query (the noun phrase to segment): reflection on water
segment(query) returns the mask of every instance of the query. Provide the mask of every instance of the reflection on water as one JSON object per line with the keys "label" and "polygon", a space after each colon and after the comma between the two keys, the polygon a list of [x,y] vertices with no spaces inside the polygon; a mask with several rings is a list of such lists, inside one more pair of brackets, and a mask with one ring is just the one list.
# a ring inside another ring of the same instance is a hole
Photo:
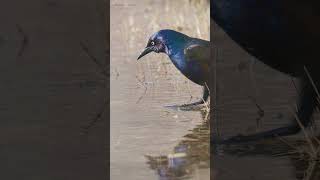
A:
{"label": "reflection on water", "polygon": [[256,157],[261,156],[267,158],[273,159],[273,161],[279,161],[282,159],[287,159],[289,167],[293,167],[293,172],[296,179],[316,180],[320,179],[319,153],[320,151],[319,141],[319,137],[315,137],[310,144],[307,140],[299,139],[299,140],[292,138],[281,138],[249,143],[228,145],[217,145],[212,149],[212,153],[220,156],[229,155],[238,157],[242,158],[251,157]]}
{"label": "reflection on water", "polygon": [[[206,169],[210,168],[209,139],[209,134],[210,134],[208,117],[209,113],[208,111],[200,111],[202,115],[203,121],[200,125],[198,125],[190,131],[190,133],[186,134],[182,140],[175,146],[173,152],[169,154],[160,156],[152,156],[146,155],[150,168],[156,171],[159,176],[159,179],[164,180],[180,179],[184,178],[189,179],[201,179],[196,177],[202,176],[196,170]],[[209,174],[207,174],[206,178],[209,178]]]}

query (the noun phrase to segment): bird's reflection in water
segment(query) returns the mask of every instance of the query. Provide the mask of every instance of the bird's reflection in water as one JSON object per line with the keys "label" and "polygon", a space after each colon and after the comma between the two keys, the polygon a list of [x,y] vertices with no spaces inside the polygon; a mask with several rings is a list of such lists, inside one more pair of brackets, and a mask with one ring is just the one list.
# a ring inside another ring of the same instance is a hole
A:
{"label": "bird's reflection in water", "polygon": [[160,180],[186,179],[193,179],[198,169],[210,169],[210,148],[209,150],[210,142],[209,138],[210,133],[208,111],[199,110],[201,113],[203,121],[200,125],[198,125],[182,138],[182,139],[175,147],[172,153],[167,155],[161,156],[146,156],[148,163],[151,169],[155,170],[158,175]]}
{"label": "bird's reflection in water", "polygon": [[320,150],[319,137],[313,137],[309,140],[299,140],[291,138],[289,139],[282,138],[266,140],[263,140],[256,142],[238,144],[220,145],[215,145],[211,148],[213,155],[220,155],[227,154],[231,156],[245,157],[266,156],[272,158],[288,158],[292,166],[295,170],[295,175],[298,180],[320,180]]}

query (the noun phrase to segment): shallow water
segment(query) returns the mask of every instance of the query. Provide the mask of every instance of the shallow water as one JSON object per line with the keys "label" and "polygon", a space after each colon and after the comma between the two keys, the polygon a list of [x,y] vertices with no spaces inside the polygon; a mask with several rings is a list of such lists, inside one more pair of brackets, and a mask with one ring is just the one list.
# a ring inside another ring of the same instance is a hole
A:
{"label": "shallow water", "polygon": [[[189,1],[155,1],[142,0],[130,1],[120,1],[112,0],[111,5],[111,76],[110,80],[111,86],[110,102],[111,106],[111,155],[111,179],[117,180],[128,179],[134,180],[169,179],[187,179],[202,180],[209,179],[210,174],[209,157],[209,131],[208,114],[201,110],[189,111],[180,111],[163,107],[167,105],[183,104],[198,100],[201,96],[202,88],[188,80],[179,73],[164,54],[149,54],[138,61],[136,59],[145,46],[149,37],[157,30],[167,28],[179,30],[191,36],[209,39],[209,25],[205,28],[194,26],[195,20],[199,21],[203,18],[209,19],[209,11],[201,12],[205,17],[194,16],[185,20],[186,15],[190,10]],[[181,7],[182,2],[187,3]],[[193,27],[202,28],[197,30]]]}

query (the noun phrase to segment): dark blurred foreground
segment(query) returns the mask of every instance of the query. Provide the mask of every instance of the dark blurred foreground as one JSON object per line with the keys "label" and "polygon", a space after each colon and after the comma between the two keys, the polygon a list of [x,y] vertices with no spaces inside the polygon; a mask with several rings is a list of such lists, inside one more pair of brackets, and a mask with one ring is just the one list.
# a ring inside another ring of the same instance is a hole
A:
{"label": "dark blurred foreground", "polygon": [[[102,66],[107,69],[105,52],[107,45],[105,14],[107,7],[103,0],[87,1],[82,0],[60,1],[45,1],[33,0],[27,1],[5,0],[0,7],[0,49],[1,61],[0,80],[1,84],[0,97],[1,101],[0,106],[0,141],[1,145],[0,156],[1,179],[30,179],[34,180],[55,179],[65,180],[76,179],[106,179],[107,169],[107,124],[105,120],[108,116],[106,110],[101,116],[95,125],[88,128],[97,117],[105,106],[107,91],[107,79],[100,71]],[[94,58],[101,63],[101,67],[94,62]]]}
{"label": "dark blurred foreground", "polygon": [[[211,39],[214,45],[212,54],[214,59],[212,67],[213,91],[215,92],[212,100],[211,133],[213,138],[225,138],[241,134],[243,135],[252,134],[284,126],[291,122],[291,118],[294,116],[296,99],[298,94],[296,87],[298,83],[297,79],[291,77],[272,69],[246,53],[243,49],[233,42],[214,22],[211,26]],[[315,180],[319,179],[319,142],[318,137],[319,117],[319,113],[314,113],[314,121],[311,127],[307,129],[307,136],[302,132],[296,135],[268,140],[229,146],[223,145],[211,145],[211,168],[211,175],[218,180],[225,180],[236,179],[240,180],[255,179],[263,180],[276,179],[290,180],[297,179],[310,179]],[[314,149],[318,152],[314,153]]]}

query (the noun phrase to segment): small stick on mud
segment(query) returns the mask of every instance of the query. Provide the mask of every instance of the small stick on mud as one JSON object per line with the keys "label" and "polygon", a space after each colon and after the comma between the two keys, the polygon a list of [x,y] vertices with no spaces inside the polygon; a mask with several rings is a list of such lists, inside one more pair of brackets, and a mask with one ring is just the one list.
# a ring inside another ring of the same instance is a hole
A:
{"label": "small stick on mud", "polygon": [[291,81],[295,89],[298,94],[299,96],[300,94],[298,88],[293,78],[291,76]]}

